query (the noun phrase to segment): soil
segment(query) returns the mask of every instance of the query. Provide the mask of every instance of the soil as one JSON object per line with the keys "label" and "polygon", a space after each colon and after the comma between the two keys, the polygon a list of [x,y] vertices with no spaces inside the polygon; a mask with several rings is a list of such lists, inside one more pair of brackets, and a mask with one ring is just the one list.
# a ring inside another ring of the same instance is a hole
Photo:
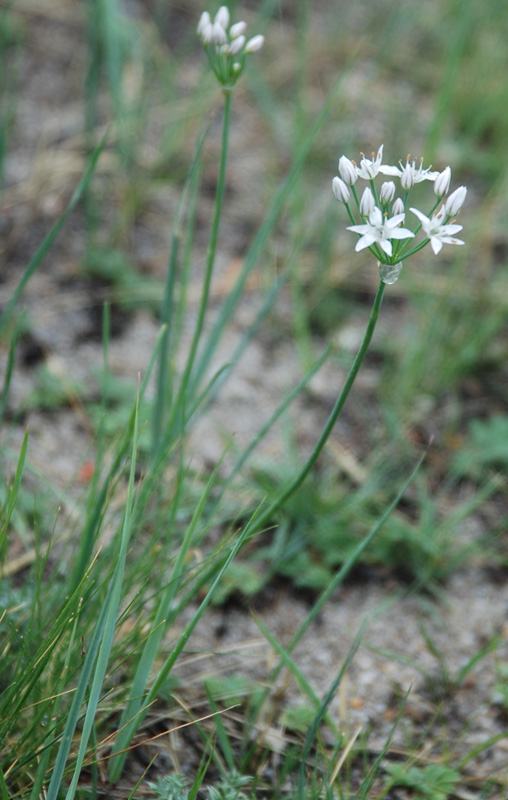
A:
{"label": "soil", "polygon": [[[505,572],[480,563],[452,574],[439,596],[413,595],[387,570],[377,569],[366,578],[351,579],[327,604],[294,652],[295,660],[320,699],[326,694],[364,621],[367,625],[360,644],[330,709],[347,742],[358,736],[374,755],[382,750],[406,695],[405,707],[393,736],[392,753],[420,751],[426,764],[439,760],[445,750],[459,759],[491,739],[492,743],[469,760],[457,798],[479,798],[488,780],[505,782],[508,757],[507,716],[500,669],[508,660],[508,588]],[[98,399],[102,348],[100,331],[103,301],[112,301],[112,332],[109,357],[109,371],[136,386],[137,375],[144,372],[160,325],[147,296],[146,306],[128,304],[117,287],[83,266],[89,235],[79,206],[22,295],[29,331],[20,338],[2,439],[11,454],[17,453],[28,426],[30,463],[70,512],[78,501],[88,461],[93,458],[93,426],[82,401]],[[12,59],[18,95],[14,132],[8,145],[2,196],[0,306],[4,308],[26,265],[70,198],[84,165],[82,80],[87,61],[83,11],[65,0],[17,0],[14,17],[24,46]],[[190,438],[196,466],[215,466],[231,433],[238,447],[246,446],[287,392],[301,379],[301,364],[292,342],[290,297],[283,292],[269,324],[258,332],[217,402],[197,423]],[[279,580],[267,586],[253,611],[234,601],[212,610],[194,634],[176,673],[187,693],[198,695],[206,676],[244,675],[266,680],[275,662],[274,653],[255,622],[259,617],[279,642],[286,646],[309,610],[309,596]],[[238,274],[246,247],[263,215],[275,155],[266,156],[266,124],[240,91],[234,113],[228,188],[211,306],[217,307]],[[178,203],[179,186],[168,181],[148,187],[132,220],[100,246],[129,253],[129,261],[160,297],[171,231],[168,223]],[[302,458],[310,450],[345,377],[338,363],[328,362],[293,408]],[[361,462],[369,448],[361,405],[353,397],[334,435],[343,469],[362,481]],[[204,183],[196,242],[196,289],[191,288],[191,305],[195,313],[216,175],[214,161],[219,146],[220,125],[216,119],[210,133]],[[227,361],[262,302],[262,275],[252,280],[226,339],[220,347],[210,371]],[[151,158],[166,118],[157,101],[143,140],[140,167],[148,173],[160,166]],[[345,352],[354,352],[369,312],[367,302],[336,336]],[[355,386],[356,397],[372,408],[379,371],[372,357]],[[110,144],[98,165],[98,185],[106,198],[121,190],[111,177],[116,165]],[[379,330],[399,328],[408,310],[395,286],[391,302],[387,302]],[[366,268],[348,280],[345,291],[369,302],[377,281]],[[260,456],[275,462],[284,450],[280,426],[276,426],[263,443]],[[42,407],[40,368],[63,387],[58,407],[52,399]],[[201,80],[201,67],[193,63],[175,74],[185,111],[185,88]],[[285,673],[279,679],[281,707],[301,704],[301,693]],[[275,755],[286,747],[289,735],[268,722],[264,734]],[[182,764],[181,734],[160,746],[173,769]],[[193,3],[175,12],[180,31],[189,32],[200,9]],[[18,542],[11,555],[12,572],[32,558],[29,543]],[[128,11],[139,25],[149,23],[153,10],[149,4],[131,2]],[[461,669],[496,636],[498,645],[457,681]],[[478,518],[464,524],[463,537],[477,537]],[[316,335],[313,346],[320,353],[327,342]],[[282,65],[275,80],[284,81],[289,65]],[[281,21],[278,32],[281,47],[287,35]],[[103,122],[108,118],[107,101],[101,97]],[[0,354],[2,372],[7,366],[7,351]],[[190,147],[180,157],[188,163]],[[111,235],[111,218],[104,223]],[[190,316],[186,336],[193,330]]]}

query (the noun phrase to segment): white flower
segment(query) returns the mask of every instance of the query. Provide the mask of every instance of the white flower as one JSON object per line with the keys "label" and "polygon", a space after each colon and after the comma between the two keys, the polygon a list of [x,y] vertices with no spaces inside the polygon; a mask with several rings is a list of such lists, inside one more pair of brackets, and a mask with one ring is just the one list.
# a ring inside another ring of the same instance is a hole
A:
{"label": "white flower", "polygon": [[256,35],[248,41],[245,49],[246,53],[253,53],[259,51],[263,47],[264,41],[264,35]]}
{"label": "white flower", "polygon": [[[382,184],[380,192],[380,203],[385,204],[390,203],[394,198],[396,190],[395,182],[391,181],[387,181]],[[403,214],[404,209],[402,209]]]}
{"label": "white flower", "polygon": [[350,186],[355,184],[358,179],[358,174],[356,165],[348,158],[344,154],[339,158],[338,167],[339,173],[342,179],[346,184]]}
{"label": "white flower", "polygon": [[434,184],[434,192],[438,197],[442,197],[447,194],[450,185],[451,175],[451,169],[448,165],[436,178]]}
{"label": "white flower", "polygon": [[395,216],[399,214],[404,214],[405,210],[404,203],[401,198],[396,198],[392,206],[392,216]]}
{"label": "white flower", "polygon": [[205,45],[211,42],[213,34],[213,26],[210,15],[206,10],[201,15],[197,28],[197,32]]}
{"label": "white flower", "polygon": [[390,258],[393,252],[391,239],[399,239],[414,238],[414,233],[404,228],[398,226],[404,221],[405,213],[399,214],[389,219],[383,215],[380,209],[376,207],[370,212],[368,224],[349,226],[347,229],[362,235],[357,243],[355,249],[357,252],[376,243]]}
{"label": "white flower", "polygon": [[228,37],[226,32],[229,25],[230,18],[228,8],[222,5],[219,9],[212,22],[210,15],[207,11],[202,13],[197,28],[197,32],[201,39],[204,45],[213,44],[217,46],[226,44]]}
{"label": "white flower", "polygon": [[229,34],[232,39],[244,34],[247,26],[244,21],[239,21],[231,26],[229,30]]}
{"label": "white flower", "polygon": [[333,178],[332,187],[334,195],[339,202],[348,203],[350,195],[349,188],[343,180],[337,176]]}
{"label": "white flower", "polygon": [[464,245],[463,241],[454,237],[454,234],[462,230],[463,226],[455,224],[443,224],[448,214],[446,207],[442,206],[430,219],[417,209],[411,208],[411,212],[417,216],[421,223],[426,237],[430,239],[431,247],[434,253],[437,254],[441,251],[443,244]]}
{"label": "white flower", "polygon": [[219,25],[225,32],[228,28],[230,23],[230,15],[229,11],[227,7],[223,5],[219,9],[214,19],[214,24]]}
{"label": "white flower", "polygon": [[412,167],[407,163],[402,172],[400,178],[402,188],[407,191],[413,187],[414,183],[414,176]]}
{"label": "white flower", "polygon": [[240,35],[235,38],[228,44],[224,45],[223,51],[227,54],[231,56],[238,54],[244,47],[246,39],[244,35]]}
{"label": "white flower", "polygon": [[360,201],[359,208],[360,214],[364,217],[368,216],[376,207],[375,199],[370,187],[366,187],[363,193]]}
{"label": "white flower", "polygon": [[[358,177],[368,180],[374,179],[377,175],[383,169],[381,165],[383,150],[383,145],[381,145],[375,158],[374,157],[374,153],[372,153],[372,160],[367,159],[364,155],[360,163],[360,167],[356,167]],[[391,173],[383,173],[387,175]]]}
{"label": "white flower", "polygon": [[427,180],[435,180],[440,173],[436,171],[431,171],[431,167],[423,169],[423,159],[420,160],[420,164],[417,169],[415,161],[409,162],[409,156],[404,167],[401,162],[399,162],[400,168],[395,166],[387,166],[381,165],[378,171],[385,175],[393,176],[397,176],[402,179],[403,173],[405,177],[405,181],[409,181],[409,174],[412,176],[412,183],[409,189],[415,184]]}
{"label": "white flower", "polygon": [[197,32],[206,49],[214,72],[221,85],[229,91],[236,83],[243,71],[247,54],[256,52],[263,46],[264,37],[260,35],[255,36],[247,40],[245,34],[247,27],[245,22],[241,21],[231,24],[230,13],[227,5],[222,5],[212,19],[207,11],[202,13],[197,26]]}
{"label": "white flower", "polygon": [[447,199],[445,204],[446,212],[448,216],[455,216],[461,209],[466,197],[467,193],[467,189],[465,186],[461,186],[450,195]]}
{"label": "white flower", "polygon": [[215,20],[212,26],[212,37],[211,41],[218,46],[227,43],[227,35],[225,29],[217,22],[215,17]]}

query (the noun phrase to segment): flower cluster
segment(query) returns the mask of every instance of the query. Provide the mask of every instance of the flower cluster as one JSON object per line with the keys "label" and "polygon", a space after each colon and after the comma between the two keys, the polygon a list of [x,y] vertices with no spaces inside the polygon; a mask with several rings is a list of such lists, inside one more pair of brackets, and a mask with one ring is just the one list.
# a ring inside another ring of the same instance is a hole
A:
{"label": "flower cluster", "polygon": [[[452,220],[461,209],[468,190],[462,185],[446,198],[451,183],[451,170],[449,166],[440,172],[423,167],[423,159],[418,165],[408,157],[405,164],[399,161],[399,166],[383,165],[383,145],[375,155],[370,159],[363,155],[359,165],[345,156],[341,156],[338,166],[339,175],[333,179],[332,186],[336,199],[345,205],[352,223],[347,229],[361,236],[355,247],[356,252],[368,247],[378,260],[382,279],[387,283],[394,283],[400,272],[402,261],[423,247],[429,242],[434,253],[438,255],[444,244],[463,245],[463,241],[454,237],[463,228]],[[405,221],[409,195],[414,185],[424,181],[433,181],[436,199],[428,217],[415,207],[408,208],[419,221],[414,231],[402,226]],[[378,193],[374,180],[379,174],[398,178],[403,195],[396,197],[397,189],[394,181],[383,182]],[[370,183],[359,198],[356,186],[360,178]],[[352,195],[362,223],[357,225],[351,206]],[[425,239],[409,248],[409,243],[422,230]]]}
{"label": "flower cluster", "polygon": [[227,7],[221,6],[213,19],[207,11],[203,12],[198,23],[197,30],[209,58],[213,70],[217,78],[225,90],[230,90],[234,86],[244,69],[246,56],[261,49],[264,43],[263,35],[257,35],[247,40],[245,34],[247,26],[245,21],[230,24],[230,13]]}

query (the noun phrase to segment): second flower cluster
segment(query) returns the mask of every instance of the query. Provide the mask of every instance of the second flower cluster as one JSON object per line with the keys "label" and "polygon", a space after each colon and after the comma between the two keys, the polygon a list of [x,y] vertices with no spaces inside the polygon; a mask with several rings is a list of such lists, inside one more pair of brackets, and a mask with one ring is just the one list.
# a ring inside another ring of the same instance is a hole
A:
{"label": "second flower cluster", "polygon": [[[461,209],[468,191],[463,185],[443,200],[450,190],[451,170],[449,166],[440,172],[423,167],[423,159],[418,164],[408,156],[405,165],[401,162],[396,166],[382,164],[383,146],[375,153],[370,160],[363,155],[359,165],[345,156],[341,156],[338,166],[339,176],[334,177],[332,185],[335,198],[345,205],[353,225],[347,228],[360,236],[355,248],[356,252],[368,247],[382,264],[394,264],[406,258],[429,243],[435,255],[440,252],[444,244],[463,245],[463,241],[454,236],[463,228],[452,219]],[[402,226],[406,215],[409,194],[414,185],[424,181],[433,181],[436,200],[428,215],[413,207],[408,208],[419,221],[414,232]],[[394,181],[384,181],[378,193],[374,180],[378,174],[398,178],[404,197],[396,197],[397,189]],[[424,234],[424,240],[408,250],[409,240],[414,238],[421,229]],[[360,178],[370,182],[359,198],[355,185]],[[351,206],[351,198],[353,198],[362,223],[357,225]]]}

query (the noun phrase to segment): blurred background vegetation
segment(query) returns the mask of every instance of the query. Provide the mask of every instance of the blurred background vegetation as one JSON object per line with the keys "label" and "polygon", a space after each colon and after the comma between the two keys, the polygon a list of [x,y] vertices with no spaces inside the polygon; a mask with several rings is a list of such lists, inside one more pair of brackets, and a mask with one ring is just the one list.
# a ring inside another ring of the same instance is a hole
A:
{"label": "blurred background vegetation", "polygon": [[[272,579],[314,593],[323,588],[382,514],[423,452],[426,461],[402,503],[362,557],[366,577],[374,570],[431,591],[464,563],[488,568],[505,577],[507,565],[508,365],[508,159],[508,7],[505,0],[266,0],[229,3],[234,19],[246,18],[250,31],[266,35],[265,48],[253,56],[234,96],[227,186],[208,329],[256,246],[255,264],[211,372],[232,359],[264,303],[268,308],[240,363],[240,379],[233,369],[219,401],[198,419],[178,515],[167,509],[178,482],[175,471],[160,471],[157,505],[141,501],[138,520],[149,540],[129,578],[147,586],[159,555],[157,536],[172,522],[181,538],[232,433],[231,451],[237,456],[331,343],[331,356],[285,413],[265,446],[231,485],[222,465],[206,508],[220,508],[218,527],[247,518],[264,497],[275,495],[312,447],[361,340],[379,275],[370,253],[356,253],[344,210],[332,197],[331,184],[341,154],[357,159],[385,145],[385,163],[423,156],[427,167],[452,167],[452,187],[468,185],[468,199],[459,217],[467,247],[444,249],[437,258],[426,248],[405,264],[399,281],[387,290],[374,343],[323,460],[302,489],[277,516],[275,535],[251,540],[227,574],[215,599],[252,598]],[[12,606],[40,598],[46,564],[37,559],[54,526],[57,506],[64,507],[63,540],[69,562],[80,519],[91,512],[96,449],[118,448],[130,421],[138,371],[145,371],[159,328],[171,235],[198,139],[208,125],[199,180],[190,193],[191,219],[181,242],[190,277],[175,325],[185,345],[199,296],[217,176],[223,102],[195,32],[202,6],[195,0],[86,0],[4,0],[0,10],[0,308],[4,311],[26,265],[66,207],[93,151],[107,135],[94,175],[3,331],[0,356],[6,379],[0,405],[3,421],[1,506],[16,537],[8,558],[6,595]],[[139,479],[150,460],[152,396],[149,391],[139,410]],[[25,483],[18,490],[15,510],[9,506],[18,455],[27,424],[31,433]],[[45,587],[46,610],[57,608],[60,587],[56,579]],[[102,324],[104,302],[110,306],[110,340],[105,348]],[[137,627],[122,644],[135,650],[144,635]],[[140,615],[147,595],[140,595],[129,610]],[[265,236],[256,238],[267,218],[273,219]],[[175,372],[182,367],[181,352],[173,357]]]}

